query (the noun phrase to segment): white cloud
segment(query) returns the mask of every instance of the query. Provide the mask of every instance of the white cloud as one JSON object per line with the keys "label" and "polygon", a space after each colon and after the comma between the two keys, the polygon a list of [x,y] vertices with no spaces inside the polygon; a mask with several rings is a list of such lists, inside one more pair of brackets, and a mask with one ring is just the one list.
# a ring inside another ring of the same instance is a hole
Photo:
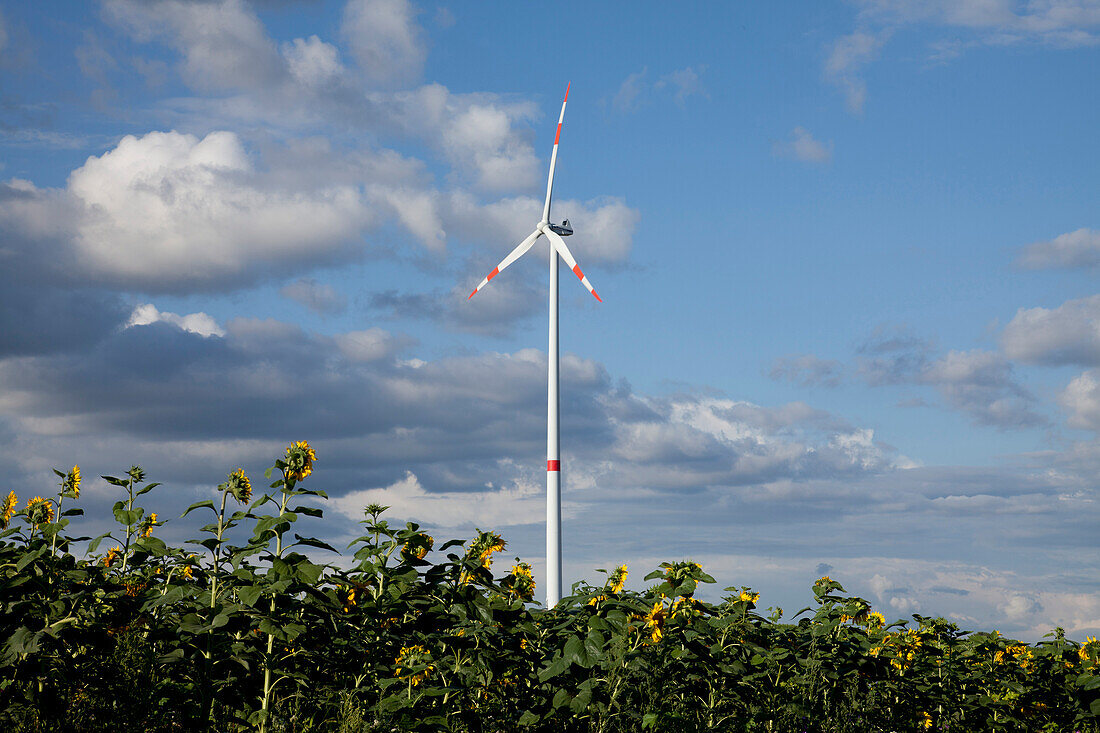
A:
{"label": "white cloud", "polygon": [[1025,247],[1017,261],[1018,266],[1028,269],[1072,268],[1095,268],[1100,266],[1100,230],[1081,228],[1074,231],[1062,234],[1050,240],[1033,243]]}
{"label": "white cloud", "polygon": [[833,145],[831,141],[827,144],[820,142],[807,130],[799,126],[794,128],[791,139],[785,142],[776,142],[773,146],[773,153],[780,156],[791,157],[801,161],[815,163],[825,163],[832,159]]}
{"label": "white cloud", "polygon": [[168,323],[186,331],[206,337],[211,336],[225,336],[225,330],[216,322],[214,318],[203,312],[188,314],[182,316],[171,312],[161,312],[152,304],[138,304],[134,309],[126,326],[127,328],[161,322]]}
{"label": "white cloud", "polygon": [[1090,369],[1072,379],[1060,394],[1058,399],[1060,404],[1070,415],[1068,422],[1071,427],[1095,430],[1100,430],[1100,370]]}
{"label": "white cloud", "polygon": [[873,60],[890,35],[888,31],[875,32],[864,30],[858,30],[835,41],[825,65],[825,77],[840,87],[845,93],[848,109],[855,113],[862,113],[866,95],[866,86],[860,73],[863,66]]}
{"label": "white cloud", "polygon": [[[361,519],[365,505],[373,503],[389,506],[391,515],[432,527],[453,528],[496,528],[537,523],[545,520],[545,487],[527,481],[506,487],[493,486],[483,490],[465,491],[429,492],[421,484],[417,476],[410,471],[400,480],[383,488],[353,491],[332,500],[337,508],[349,518]],[[574,511],[563,506],[563,513],[568,518]]]}
{"label": "white cloud", "polygon": [[705,64],[698,67],[687,67],[665,74],[655,83],[654,88],[658,90],[670,89],[674,91],[674,100],[678,105],[683,106],[687,98],[693,95],[708,96],[701,80],[701,75],[706,69]]}
{"label": "white cloud", "polygon": [[379,327],[344,333],[334,337],[337,347],[342,355],[352,362],[361,363],[377,361],[393,355],[405,342]]}
{"label": "white cloud", "polygon": [[1089,297],[1067,301],[1057,308],[1049,309],[1038,307],[1030,309],[1020,308],[1001,333],[1001,344],[1005,354],[1014,359],[1032,363],[1051,365],[1075,364],[1089,366],[1100,365],[1100,294]]}
{"label": "white cloud", "polygon": [[323,41],[315,34],[308,39],[298,38],[282,45],[282,53],[287,62],[291,75],[300,83],[309,87],[323,87],[336,81],[344,75],[345,71],[338,58],[338,51],[336,47]]}
{"label": "white cloud", "polygon": [[344,10],[341,32],[364,74],[375,83],[387,84],[411,81],[419,77],[426,57],[426,51],[421,37],[422,32],[416,21],[414,7],[405,0],[350,0]]}
{"label": "white cloud", "polygon": [[265,185],[235,134],[215,131],[202,139],[174,132],[158,133],[125,137],[114,150],[92,158],[70,175],[67,189],[84,207],[86,213],[77,226],[75,252],[89,269],[107,278],[137,285],[144,289],[170,288],[180,283],[204,286],[246,273],[255,263],[314,259],[343,246],[371,220],[359,190],[345,185],[309,190],[287,190]]}
{"label": "white cloud", "polygon": [[120,25],[127,28],[142,42],[164,35],[183,55],[180,73],[186,83],[193,88],[207,92],[218,92],[245,87],[269,88],[286,75],[286,68],[275,45],[268,36],[262,23],[242,0],[224,0],[198,3],[185,0],[163,0],[148,2],[141,0],[106,0],[104,7],[106,14]]}
{"label": "white cloud", "polygon": [[617,111],[625,113],[634,111],[651,102],[671,98],[679,106],[683,106],[688,98],[692,96],[709,97],[700,78],[706,69],[706,64],[693,67],[686,67],[662,75],[653,83],[647,81],[648,67],[627,76],[610,100],[611,107]]}

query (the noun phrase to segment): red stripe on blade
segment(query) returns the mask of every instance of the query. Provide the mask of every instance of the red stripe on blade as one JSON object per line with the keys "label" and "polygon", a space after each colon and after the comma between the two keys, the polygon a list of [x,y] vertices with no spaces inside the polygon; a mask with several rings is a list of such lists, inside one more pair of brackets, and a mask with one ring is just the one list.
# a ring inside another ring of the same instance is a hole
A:
{"label": "red stripe on blade", "polygon": [[560,137],[561,128],[562,126],[560,122],[557,127],[557,131],[554,146],[558,145]]}
{"label": "red stripe on blade", "polygon": [[556,460],[547,460],[547,472],[554,471],[560,471],[560,461]]}
{"label": "red stripe on blade", "polygon": [[571,82],[567,82],[567,88],[565,96],[563,103],[567,102],[569,91],[569,87],[570,89]]}
{"label": "red stripe on blade", "polygon": [[499,268],[494,268],[488,275],[487,279],[491,281],[495,276],[499,274]]}
{"label": "red stripe on blade", "polygon": [[583,279],[584,276],[583,273],[579,267],[579,265],[575,265],[572,269],[573,272],[579,279]]}

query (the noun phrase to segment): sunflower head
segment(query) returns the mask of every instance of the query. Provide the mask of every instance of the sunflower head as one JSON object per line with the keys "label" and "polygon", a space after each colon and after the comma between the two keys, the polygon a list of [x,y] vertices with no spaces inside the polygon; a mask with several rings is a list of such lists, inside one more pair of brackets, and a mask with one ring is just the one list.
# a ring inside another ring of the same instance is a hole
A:
{"label": "sunflower head", "polygon": [[159,524],[157,514],[154,512],[144,521],[142,526],[141,535],[144,539],[151,535],[153,528]]}
{"label": "sunflower head", "polygon": [[62,489],[63,494],[75,498],[79,498],[81,481],[81,474],[79,466],[74,465],[72,469],[66,474],[63,480]]}
{"label": "sunflower head", "polygon": [[745,603],[754,604],[759,600],[760,594],[746,589],[741,591],[738,600]]}
{"label": "sunflower head", "polygon": [[404,543],[401,553],[403,559],[407,561],[416,560],[421,560],[433,549],[434,543],[434,539],[425,533],[417,533],[411,537]]}
{"label": "sunflower head", "polygon": [[431,675],[434,670],[428,650],[422,645],[403,646],[395,660],[395,676],[406,681],[412,686],[417,686]]}
{"label": "sunflower head", "polygon": [[145,480],[145,471],[139,466],[134,465],[130,467],[127,472],[128,476],[137,484]]}
{"label": "sunflower head", "polygon": [[0,508],[0,529],[6,529],[9,525],[11,519],[15,512],[18,503],[18,499],[14,491],[10,491]]}
{"label": "sunflower head", "polygon": [[250,501],[252,494],[252,489],[250,481],[243,471],[244,470],[239,468],[228,474],[228,480],[218,487],[230,494],[241,504],[246,504]]}
{"label": "sunflower head", "polygon": [[116,562],[121,551],[121,547],[117,546],[108,550],[107,554],[103,557],[102,561],[105,567],[111,567]]}
{"label": "sunflower head", "polygon": [[531,570],[531,566],[527,563],[521,562],[513,567],[507,580],[510,594],[520,599],[528,601],[532,600],[536,586]]}
{"label": "sunflower head", "polygon": [[289,480],[299,483],[311,474],[316,457],[315,450],[305,441],[297,441],[287,447],[284,459],[286,466],[286,475]]}
{"label": "sunflower head", "polygon": [[472,544],[467,557],[476,558],[484,569],[488,569],[491,567],[493,554],[506,548],[506,543],[499,534],[492,532],[485,532],[478,530],[478,535]]}
{"label": "sunflower head", "polygon": [[54,518],[54,511],[52,502],[37,495],[29,501],[26,510],[28,521],[35,527],[41,524],[53,522]]}
{"label": "sunflower head", "polygon": [[1091,660],[1094,666],[1100,661],[1100,641],[1093,637],[1087,636],[1085,641],[1081,646],[1078,651],[1079,658],[1083,661],[1087,661]]}
{"label": "sunflower head", "polygon": [[622,592],[628,573],[627,567],[625,564],[617,567],[612,573],[609,578],[610,588],[610,592],[617,594]]}

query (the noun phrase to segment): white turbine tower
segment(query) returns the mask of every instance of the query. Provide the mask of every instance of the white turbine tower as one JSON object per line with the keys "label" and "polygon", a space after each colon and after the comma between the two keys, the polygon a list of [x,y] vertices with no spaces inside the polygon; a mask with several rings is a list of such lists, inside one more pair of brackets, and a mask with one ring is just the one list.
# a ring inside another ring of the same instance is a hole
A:
{"label": "white turbine tower", "polygon": [[562,238],[573,233],[567,219],[559,225],[550,223],[549,217],[555,167],[562,124],[569,91],[568,83],[558,123],[550,165],[543,214],[534,231],[527,237],[484,278],[470,295],[470,299],[503,270],[527,252],[542,235],[550,242],[548,378],[546,557],[547,569],[546,590],[547,608],[553,608],[560,601],[562,581],[560,467],[559,428],[558,283],[558,256],[562,258],[585,287],[596,299],[601,301]]}

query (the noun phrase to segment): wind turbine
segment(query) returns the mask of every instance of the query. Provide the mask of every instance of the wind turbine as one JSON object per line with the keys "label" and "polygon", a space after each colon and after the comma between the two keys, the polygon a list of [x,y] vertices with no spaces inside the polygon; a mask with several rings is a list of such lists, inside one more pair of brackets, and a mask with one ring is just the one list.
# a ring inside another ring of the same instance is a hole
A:
{"label": "wind turbine", "polygon": [[551,223],[549,219],[555,167],[562,124],[569,91],[568,83],[557,127],[550,165],[544,207],[541,219],[532,232],[479,283],[468,299],[487,286],[490,281],[529,250],[540,237],[545,236],[550,244],[548,377],[546,551],[547,572],[546,589],[547,608],[553,608],[560,601],[562,580],[561,528],[561,481],[559,435],[559,362],[558,337],[558,256],[562,258],[585,287],[598,300],[602,302],[561,237],[574,234],[567,219],[559,225]]}

